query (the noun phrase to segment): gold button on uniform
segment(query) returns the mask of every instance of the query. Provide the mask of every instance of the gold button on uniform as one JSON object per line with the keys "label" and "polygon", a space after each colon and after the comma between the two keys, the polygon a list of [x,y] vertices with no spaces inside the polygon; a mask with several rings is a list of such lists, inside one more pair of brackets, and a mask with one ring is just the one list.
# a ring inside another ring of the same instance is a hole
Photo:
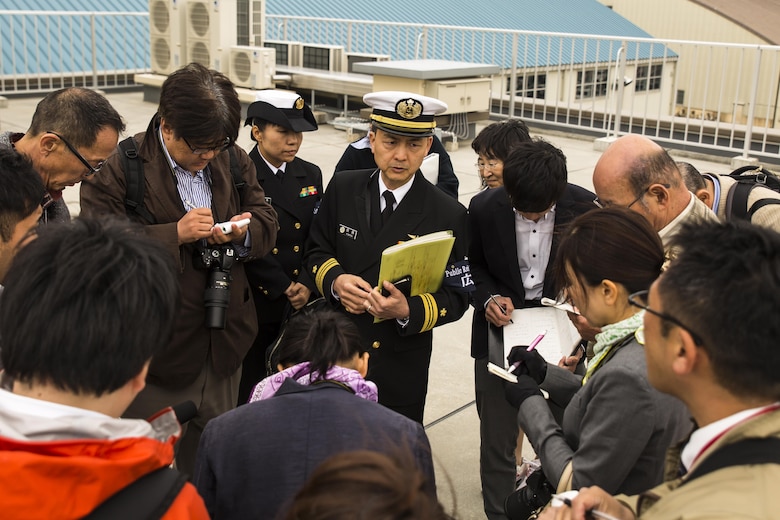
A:
{"label": "gold button on uniform", "polygon": [[267,290],[263,290],[263,294],[267,296],[269,294]]}
{"label": "gold button on uniform", "polygon": [[293,251],[297,253],[298,252],[300,251],[300,247],[296,245],[296,246],[293,247]]}
{"label": "gold button on uniform", "polygon": [[272,250],[272,254],[276,255],[277,253],[278,255],[278,248],[274,247]]}
{"label": "gold button on uniform", "polygon": [[299,229],[301,228],[301,224],[300,222],[296,222],[294,225],[295,229]]}
{"label": "gold button on uniform", "polygon": [[294,269],[293,271],[293,275],[297,276],[299,274],[299,270],[298,269]]}
{"label": "gold button on uniform", "polygon": [[378,341],[374,341],[372,344],[372,348],[376,349],[380,347],[380,342]]}

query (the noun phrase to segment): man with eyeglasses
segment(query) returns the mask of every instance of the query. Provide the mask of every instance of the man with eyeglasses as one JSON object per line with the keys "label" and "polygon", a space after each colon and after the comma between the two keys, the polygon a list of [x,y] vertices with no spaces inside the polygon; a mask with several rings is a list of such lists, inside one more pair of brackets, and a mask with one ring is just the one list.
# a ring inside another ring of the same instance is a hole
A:
{"label": "man with eyeglasses", "polygon": [[637,495],[612,497],[598,487],[585,488],[565,507],[551,508],[540,518],[561,520],[590,518],[593,509],[620,519],[662,520],[728,518],[774,518],[780,508],[780,496],[773,485],[780,480],[780,360],[777,354],[777,339],[780,335],[780,233],[745,223],[708,223],[685,223],[673,241],[681,250],[668,269],[645,291],[631,295],[629,301],[644,310],[644,339],[649,381],[654,387],[683,401],[698,425],[686,444],[668,452],[666,483]]}
{"label": "man with eyeglasses", "polygon": [[708,207],[689,192],[674,161],[662,147],[644,136],[629,134],[619,138],[608,147],[596,164],[593,175],[593,184],[597,197],[595,201],[600,207],[621,206],[629,208],[645,217],[660,235],[669,261],[675,257],[675,251],[669,244],[684,222],[696,222],[717,221],[717,217]]}
{"label": "man with eyeglasses", "polygon": [[481,187],[493,188],[503,186],[503,165],[512,149],[519,143],[532,140],[527,126],[521,119],[512,119],[493,123],[482,129],[472,142],[471,147],[478,156],[478,160],[475,166],[479,175]]}
{"label": "man with eyeglasses", "polygon": [[[594,193],[569,183],[565,157],[562,151],[548,142],[527,139],[516,142],[502,162],[503,186],[487,190],[472,199],[468,216],[470,243],[468,256],[476,288],[473,294],[474,313],[472,323],[471,354],[474,359],[476,404],[480,420],[480,470],[485,513],[489,519],[505,519],[504,500],[516,488],[516,448],[518,436],[517,409],[504,400],[504,384],[502,379],[488,372],[488,339],[491,333],[507,325],[515,308],[539,306],[542,297],[557,298],[551,270],[561,232],[576,216],[596,207],[593,203]],[[485,147],[498,154],[497,145]]]}
{"label": "man with eyeglasses", "polygon": [[9,132],[0,133],[0,148],[13,148],[31,159],[34,167],[42,177],[46,190],[42,195],[42,206],[41,223],[54,222],[66,222],[70,220],[70,212],[62,197],[63,190],[98,172],[106,159],[116,148],[119,134],[125,130],[125,124],[121,117],[102,94],[92,90],[74,87],[58,90],[47,95],[38,103],[29,128],[25,134]]}
{"label": "man with eyeglasses", "polygon": [[[100,175],[88,179],[81,188],[82,213],[92,216],[107,214],[125,215],[145,225],[146,232],[162,241],[178,263],[182,296],[173,337],[166,350],[155,357],[150,366],[147,386],[129,407],[126,416],[142,419],[167,406],[190,400],[196,404],[199,414],[187,424],[177,454],[177,465],[183,472],[191,474],[200,435],[208,420],[234,407],[237,400],[241,364],[257,333],[257,322],[252,295],[244,268],[244,261],[266,255],[274,245],[278,226],[276,213],[268,203],[256,177],[254,164],[244,151],[234,145],[241,121],[241,105],[232,83],[222,74],[193,63],[173,72],[162,85],[158,113],[154,115],[146,131],[134,136],[138,158],[142,161],[144,181],[143,204],[148,215],[126,208],[127,178],[120,152],[111,156]],[[224,294],[224,328],[211,320],[217,294]],[[231,224],[227,233],[214,224],[249,219],[249,225]],[[235,162],[244,185],[237,184],[232,177],[231,162]],[[205,265],[204,258],[221,258],[216,265]],[[225,269],[227,259],[237,260]],[[227,286],[229,294],[220,291]]]}

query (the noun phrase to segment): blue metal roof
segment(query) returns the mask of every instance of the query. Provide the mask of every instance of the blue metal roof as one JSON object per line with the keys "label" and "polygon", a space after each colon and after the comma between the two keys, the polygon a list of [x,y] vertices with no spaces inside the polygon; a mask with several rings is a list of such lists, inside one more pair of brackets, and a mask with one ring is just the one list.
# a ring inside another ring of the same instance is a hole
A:
{"label": "blue metal roof", "polygon": [[[596,0],[491,0],[479,3],[472,0],[427,1],[403,0],[366,5],[364,0],[267,0],[266,15],[294,16],[391,22],[420,25],[424,24],[509,30],[648,38],[652,36]],[[574,63],[606,62],[615,57],[619,42],[520,35],[517,64],[522,67],[530,67]],[[491,62],[507,67],[511,66],[512,35],[477,30],[456,33],[443,29],[429,29],[426,57],[436,59],[454,59],[462,61],[485,61],[485,49],[490,49]],[[347,38],[343,25],[331,25],[330,29],[315,30],[313,22],[289,22],[284,29],[287,40],[336,45],[345,45]],[[361,29],[353,26],[351,37],[353,44],[351,51],[391,55],[395,60],[416,58],[414,44],[401,47],[389,38],[379,39],[366,33],[361,39]],[[645,59],[677,56],[662,45],[628,44],[626,51],[628,59]],[[268,23],[267,39],[280,39],[280,26]],[[409,26],[407,42],[416,41],[419,29]],[[309,34],[316,34],[320,41],[313,42],[306,39]]]}
{"label": "blue metal roof", "polygon": [[424,2],[417,0],[395,0],[391,2],[374,2],[369,4],[364,0],[267,0],[266,14],[381,21],[422,24],[430,24],[503,29],[635,37],[650,37],[650,35],[596,0],[550,0],[543,2],[536,0],[490,0],[482,2],[471,0],[436,0]]}
{"label": "blue metal roof", "polygon": [[[634,38],[651,36],[596,0],[490,0],[478,3],[473,0],[435,0],[424,2],[417,0],[398,0],[367,5],[365,0],[267,0],[266,14],[346,19],[413,24],[399,29],[389,37],[379,37],[366,26],[354,26],[351,30],[352,51],[388,55],[395,59],[416,59],[419,24],[602,35]],[[44,15],[0,16],[0,73],[4,76],[92,71],[91,20],[87,15],[76,15],[63,18]],[[97,69],[102,71],[125,70],[148,70],[150,66],[148,20],[143,17],[130,17],[119,20],[95,16]],[[512,34],[478,30],[464,31],[430,28],[427,35],[426,58],[493,63],[506,67],[511,67]],[[614,57],[619,44],[615,42],[525,35],[519,35],[517,66],[529,67],[574,63],[607,62]],[[0,0],[0,10],[81,11],[138,13],[148,11],[148,0]],[[287,23],[285,39],[310,43],[347,45],[346,25],[306,21]],[[677,56],[662,45],[630,44],[626,53],[628,60]],[[278,24],[268,22],[266,38],[281,39]],[[67,38],[55,39],[61,31]],[[129,47],[134,50],[128,58],[126,51]],[[26,52],[20,42],[28,42]],[[308,35],[317,35],[313,42]]]}
{"label": "blue metal roof", "polygon": [[[58,17],[41,14],[31,14],[22,16],[0,16],[0,73],[7,78],[14,75],[45,74],[55,74],[63,72],[92,72],[91,20],[89,16],[81,15]],[[148,20],[143,17],[131,17],[120,19],[95,16],[96,47],[95,58],[98,70],[109,71],[120,70],[149,69],[149,33]],[[75,12],[80,11],[109,12],[144,12],[148,10],[148,0],[0,0],[0,10],[47,11]],[[144,46],[128,56],[127,46],[139,47]],[[58,38],[57,34],[66,34],[69,38]],[[27,42],[27,53],[24,48],[21,42]]]}

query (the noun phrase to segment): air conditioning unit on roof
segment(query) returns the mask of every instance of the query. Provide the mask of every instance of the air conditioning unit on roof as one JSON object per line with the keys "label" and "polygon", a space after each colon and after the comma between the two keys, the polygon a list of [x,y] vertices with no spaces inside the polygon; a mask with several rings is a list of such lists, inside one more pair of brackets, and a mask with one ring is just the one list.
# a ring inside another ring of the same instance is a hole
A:
{"label": "air conditioning unit on roof", "polygon": [[265,28],[266,0],[250,0],[250,42],[253,42],[255,46],[262,46],[265,39]]}
{"label": "air conditioning unit on roof", "polygon": [[341,72],[346,70],[344,48],[340,46],[304,44],[303,48],[302,67],[335,72]]}
{"label": "air conditioning unit on roof", "polygon": [[366,53],[358,53],[348,52],[346,55],[346,72],[353,73],[353,67],[355,63],[371,62],[386,61],[390,60],[391,56],[385,55]]}
{"label": "air conditioning unit on roof", "polygon": [[274,87],[273,77],[276,69],[275,50],[271,48],[248,46],[232,46],[230,52],[229,78],[235,85],[253,89],[266,89]]}
{"label": "air conditioning unit on roof", "polygon": [[207,67],[228,74],[228,67],[230,47],[236,44],[236,35],[237,13],[235,0],[187,0],[187,55],[190,62],[197,62]]}
{"label": "air conditioning unit on roof", "polygon": [[154,73],[163,74],[169,74],[179,68],[186,63],[184,39],[185,31],[185,0],[150,0],[149,5],[151,68]]}
{"label": "air conditioning unit on roof", "polygon": [[277,66],[297,67],[302,67],[303,55],[303,44],[299,42],[283,41],[265,40],[262,46],[275,49],[276,53],[276,62]]}

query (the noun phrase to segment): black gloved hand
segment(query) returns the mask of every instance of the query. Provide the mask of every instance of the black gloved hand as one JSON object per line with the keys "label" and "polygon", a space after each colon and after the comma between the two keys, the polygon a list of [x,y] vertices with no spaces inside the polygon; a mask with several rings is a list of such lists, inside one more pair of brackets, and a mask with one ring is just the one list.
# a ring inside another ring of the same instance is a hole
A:
{"label": "black gloved hand", "polygon": [[547,369],[547,363],[541,355],[535,350],[528,352],[526,346],[514,346],[511,350],[508,356],[508,360],[511,366],[520,361],[519,367],[513,372],[520,375],[525,374],[529,375],[537,384],[541,384],[545,380]]}
{"label": "black gloved hand", "polygon": [[542,396],[542,394],[536,382],[527,375],[518,375],[518,383],[508,383],[505,387],[505,396],[508,402],[518,409],[527,398],[537,395]]}

